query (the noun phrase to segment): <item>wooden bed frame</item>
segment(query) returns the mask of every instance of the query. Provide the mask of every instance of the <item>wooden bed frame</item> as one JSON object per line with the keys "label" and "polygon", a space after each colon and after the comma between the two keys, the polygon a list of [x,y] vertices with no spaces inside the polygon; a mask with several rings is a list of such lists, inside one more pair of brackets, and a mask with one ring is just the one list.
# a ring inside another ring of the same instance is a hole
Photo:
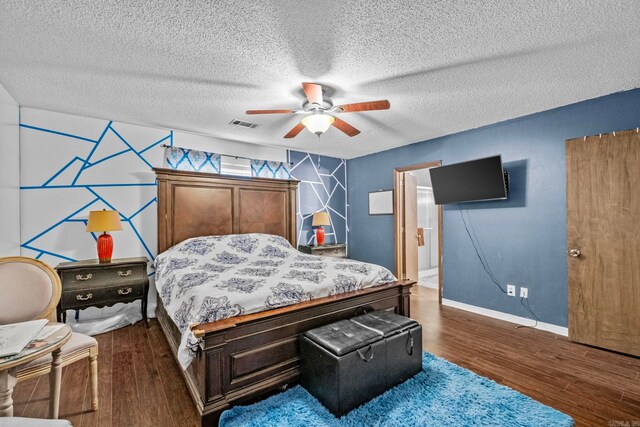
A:
{"label": "wooden bed frame", "polygon": [[[192,397],[202,417],[202,426],[217,425],[221,412],[233,405],[252,401],[259,397],[297,382],[299,377],[299,364],[298,342],[300,334],[310,329],[353,316],[362,310],[387,309],[409,317],[410,288],[416,282],[404,280],[373,288],[308,301],[294,305],[198,325],[192,329],[202,340],[197,356],[186,371],[182,371]],[[161,169],[155,169],[158,183],[158,254],[187,238],[200,236],[260,232],[281,235],[296,247],[296,193],[298,181],[235,177]],[[180,342],[180,332],[158,299],[157,315],[161,328],[175,356]]]}

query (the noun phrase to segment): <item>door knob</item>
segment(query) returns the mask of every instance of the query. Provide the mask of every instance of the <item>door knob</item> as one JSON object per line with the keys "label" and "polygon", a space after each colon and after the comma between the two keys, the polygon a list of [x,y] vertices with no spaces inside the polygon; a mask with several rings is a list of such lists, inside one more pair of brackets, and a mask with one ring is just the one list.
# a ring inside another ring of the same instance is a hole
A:
{"label": "door knob", "polygon": [[575,249],[570,249],[569,254],[570,256],[575,258],[579,258],[581,254],[581,252],[579,249],[573,248]]}

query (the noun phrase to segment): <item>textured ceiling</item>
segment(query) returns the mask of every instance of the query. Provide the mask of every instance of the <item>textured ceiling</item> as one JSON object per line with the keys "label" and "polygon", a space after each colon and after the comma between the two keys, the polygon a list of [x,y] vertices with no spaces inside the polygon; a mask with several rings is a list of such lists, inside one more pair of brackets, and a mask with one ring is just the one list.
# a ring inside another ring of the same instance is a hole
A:
{"label": "textured ceiling", "polygon": [[[295,149],[350,158],[640,86],[640,2],[635,0],[423,1],[304,1],[292,0],[254,1],[176,1],[84,0],[80,1],[0,0],[0,82],[20,105],[119,121],[191,131],[225,139],[288,147]],[[329,87],[328,93],[337,104],[387,98],[392,110],[340,115],[363,132],[352,139],[332,128],[319,139],[305,130],[291,141],[281,137],[301,119],[300,115],[245,116],[245,109],[300,108],[303,97],[299,84],[303,81],[319,82]],[[234,118],[259,124],[255,129],[238,128],[227,124]]]}

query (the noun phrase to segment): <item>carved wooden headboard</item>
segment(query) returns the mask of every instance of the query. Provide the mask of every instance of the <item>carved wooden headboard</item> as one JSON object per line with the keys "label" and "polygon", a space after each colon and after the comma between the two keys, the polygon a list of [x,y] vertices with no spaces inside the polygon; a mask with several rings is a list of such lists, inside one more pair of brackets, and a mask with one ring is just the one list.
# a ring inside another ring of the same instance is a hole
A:
{"label": "carved wooden headboard", "polygon": [[296,248],[296,192],[298,181],[261,178],[250,178],[155,168],[157,179],[158,223],[158,254],[174,245],[191,237],[259,232],[283,236]]}

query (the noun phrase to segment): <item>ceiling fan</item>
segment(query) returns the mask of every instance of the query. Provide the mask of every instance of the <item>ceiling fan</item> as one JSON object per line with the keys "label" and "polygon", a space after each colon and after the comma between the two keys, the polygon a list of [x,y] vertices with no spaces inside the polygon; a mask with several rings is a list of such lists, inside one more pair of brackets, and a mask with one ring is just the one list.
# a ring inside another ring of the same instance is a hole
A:
{"label": "ceiling fan", "polygon": [[341,113],[358,112],[380,110],[385,110],[390,108],[390,104],[388,100],[383,100],[346,104],[338,106],[334,106],[330,98],[322,96],[324,91],[320,84],[306,82],[302,84],[307,100],[302,106],[302,110],[290,110],[286,109],[276,110],[247,110],[245,114],[309,114],[283,137],[285,138],[292,138],[298,135],[305,127],[311,132],[319,136],[328,130],[331,125],[335,127],[346,134],[351,137],[358,135],[360,131],[354,127],[334,115]]}

